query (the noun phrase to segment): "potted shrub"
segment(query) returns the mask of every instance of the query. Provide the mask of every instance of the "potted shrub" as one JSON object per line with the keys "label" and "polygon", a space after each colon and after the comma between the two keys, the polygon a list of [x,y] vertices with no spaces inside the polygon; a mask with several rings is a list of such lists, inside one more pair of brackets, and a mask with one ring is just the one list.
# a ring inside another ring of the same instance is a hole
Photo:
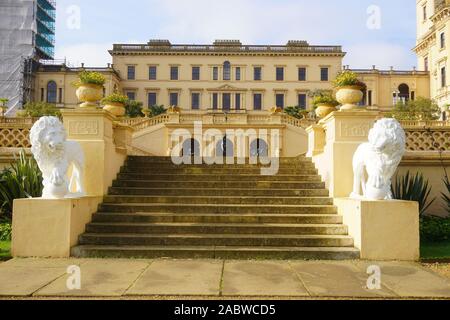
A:
{"label": "potted shrub", "polygon": [[336,89],[336,98],[338,102],[342,105],[340,110],[353,110],[358,108],[356,104],[362,100],[363,96],[363,92],[366,86],[358,79],[357,74],[351,71],[346,70],[338,74],[338,75],[334,81],[334,86]]}
{"label": "potted shrub", "polygon": [[103,96],[103,87],[106,81],[105,77],[101,74],[97,72],[84,71],[79,74],[79,80],[73,84],[77,87],[76,94],[79,101],[84,102],[79,106],[83,108],[90,107],[97,107],[97,103]]}
{"label": "potted shrub", "polygon": [[5,98],[0,98],[0,116],[3,116],[6,108],[7,108],[7,104],[9,101],[9,99]]}
{"label": "potted shrub", "polygon": [[101,102],[104,107],[102,108],[105,110],[116,116],[121,117],[125,115],[126,111],[125,106],[128,102],[129,100],[127,96],[119,94],[120,93],[114,93],[104,98],[103,98]]}
{"label": "potted shrub", "polygon": [[328,115],[334,111],[336,111],[336,106],[340,105],[339,104],[333,96],[331,91],[322,90],[318,90],[313,93],[313,103],[317,117],[322,118],[326,117]]}

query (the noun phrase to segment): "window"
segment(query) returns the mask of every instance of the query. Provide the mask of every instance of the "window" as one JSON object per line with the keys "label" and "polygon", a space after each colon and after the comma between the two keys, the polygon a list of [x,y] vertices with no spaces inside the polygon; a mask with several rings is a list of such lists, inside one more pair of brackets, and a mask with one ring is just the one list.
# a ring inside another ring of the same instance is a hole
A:
{"label": "window", "polygon": [[55,81],[49,81],[47,85],[47,102],[56,104],[57,100],[57,85]]}
{"label": "window", "polygon": [[415,98],[415,91],[411,91],[411,100],[413,100],[414,102]]}
{"label": "window", "polygon": [[241,69],[240,67],[236,67],[235,72],[235,77],[236,81],[240,81],[241,79]]}
{"label": "window", "polygon": [[230,110],[231,108],[231,94],[229,93],[223,93],[222,96],[222,109],[225,110]]}
{"label": "window", "polygon": [[178,67],[176,66],[171,66],[170,71],[170,79],[173,80],[178,80]]}
{"label": "window", "polygon": [[215,111],[216,110],[218,109],[218,95],[217,93],[213,93],[212,98],[212,107]]}
{"label": "window", "polygon": [[136,99],[136,95],[135,92],[131,91],[127,91],[129,92],[126,92],[126,96],[127,96],[129,100],[134,101]]}
{"label": "window", "polygon": [[231,65],[229,61],[225,61],[223,65],[223,80],[227,80],[225,81],[231,80]]}
{"label": "window", "polygon": [[235,93],[235,108],[236,110],[240,110],[241,108],[241,94],[237,93],[236,95]]}
{"label": "window", "polygon": [[170,106],[178,106],[178,93],[174,92],[172,92],[171,94],[170,92],[169,98]]}
{"label": "window", "polygon": [[62,88],[59,88],[58,100],[59,104],[62,104],[62,97],[63,93],[62,92]]}
{"label": "window", "polygon": [[148,95],[148,107],[151,107],[157,105],[157,94],[154,92],[149,92]]}
{"label": "window", "polygon": [[303,93],[298,95],[298,107],[304,110],[308,109],[307,108],[307,95]]}
{"label": "window", "polygon": [[41,88],[41,101],[44,102],[44,88]]}
{"label": "window", "polygon": [[200,93],[192,93],[191,101],[192,103],[192,108],[193,110],[197,110],[200,109]]}
{"label": "window", "polygon": [[200,67],[196,66],[194,67],[192,67],[192,80],[200,80]]}
{"label": "window", "polygon": [[253,95],[253,100],[254,110],[262,110],[262,94],[257,93]]}
{"label": "window", "polygon": [[276,107],[279,108],[284,109],[284,94],[276,94]]}
{"label": "window", "polygon": [[424,60],[424,69],[425,71],[429,71],[429,62],[428,57],[425,57]]}
{"label": "window", "polygon": [[213,67],[213,80],[216,81],[218,80],[219,68],[217,67]]}
{"label": "window", "polygon": [[127,69],[127,79],[130,80],[135,80],[135,66],[128,66]]}
{"label": "window", "polygon": [[368,106],[372,106],[373,103],[372,98],[372,92],[370,89],[368,92]]}
{"label": "window", "polygon": [[423,21],[426,21],[427,19],[427,8],[425,4],[422,9],[423,9]]}
{"label": "window", "polygon": [[446,67],[442,67],[441,70],[441,87],[446,87]]}
{"label": "window", "polygon": [[149,80],[157,80],[157,67],[155,66],[150,66],[149,69]]}
{"label": "window", "polygon": [[440,47],[441,49],[445,48],[446,45],[445,40],[446,42],[445,38],[445,34],[443,31],[440,35]]}
{"label": "window", "polygon": [[254,80],[256,81],[260,81],[262,78],[262,68],[260,67],[255,67],[254,70]]}
{"label": "window", "polygon": [[329,81],[329,68],[325,67],[321,68],[321,81]]}
{"label": "window", "polygon": [[301,81],[306,81],[306,68],[302,67],[298,69],[298,80]]}
{"label": "window", "polygon": [[284,79],[284,68],[282,67],[277,67],[276,70],[276,80],[279,81],[283,81]]}

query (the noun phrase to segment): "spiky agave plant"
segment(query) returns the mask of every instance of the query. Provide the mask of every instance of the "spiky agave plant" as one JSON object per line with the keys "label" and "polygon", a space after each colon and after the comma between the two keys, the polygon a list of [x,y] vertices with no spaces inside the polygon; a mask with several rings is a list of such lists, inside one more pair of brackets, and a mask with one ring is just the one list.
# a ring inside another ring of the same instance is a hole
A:
{"label": "spiky agave plant", "polygon": [[430,200],[431,188],[428,181],[424,177],[422,173],[416,173],[413,177],[409,171],[403,176],[398,176],[394,182],[392,187],[392,191],[394,198],[398,200],[415,201],[419,203],[419,207],[420,215],[422,216],[434,202],[436,198]]}
{"label": "spiky agave plant", "polygon": [[442,198],[446,204],[446,208],[449,214],[450,214],[450,179],[448,175],[446,170],[445,169],[444,183],[446,187],[448,193],[442,192]]}

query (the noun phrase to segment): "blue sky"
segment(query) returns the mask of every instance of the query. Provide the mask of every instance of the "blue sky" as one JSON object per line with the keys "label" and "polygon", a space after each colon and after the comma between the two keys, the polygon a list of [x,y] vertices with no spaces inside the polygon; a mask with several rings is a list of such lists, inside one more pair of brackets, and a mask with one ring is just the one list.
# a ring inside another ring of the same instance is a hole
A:
{"label": "blue sky", "polygon": [[[173,43],[211,43],[216,39],[239,39],[245,44],[285,44],[289,39],[306,40],[311,44],[324,45],[342,45],[348,54],[343,62],[353,68],[369,68],[374,64],[381,68],[410,69],[417,64],[415,55],[411,50],[415,44],[416,22],[415,1],[409,0],[220,0],[57,0],[57,20],[56,59],[66,58],[74,65],[84,62],[88,65],[106,65],[111,59],[106,50],[112,47],[112,43],[146,43],[150,38],[168,39]],[[379,29],[367,28],[367,21],[372,21],[374,11],[368,12],[372,5],[380,9]],[[76,13],[79,9],[80,15],[78,20]]]}

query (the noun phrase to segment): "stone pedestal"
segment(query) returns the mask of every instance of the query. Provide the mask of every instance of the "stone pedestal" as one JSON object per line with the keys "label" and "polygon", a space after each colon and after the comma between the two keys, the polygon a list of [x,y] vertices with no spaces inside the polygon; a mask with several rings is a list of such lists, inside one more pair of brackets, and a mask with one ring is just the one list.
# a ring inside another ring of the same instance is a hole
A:
{"label": "stone pedestal", "polygon": [[355,247],[359,249],[361,253],[361,259],[372,260],[386,260],[417,261],[420,257],[419,209],[418,203],[409,201],[377,201],[357,200],[346,198],[335,199],[335,204],[338,208],[339,214],[343,216],[345,225],[349,227],[349,235],[353,237],[355,242]]}
{"label": "stone pedestal", "polygon": [[79,236],[84,233],[86,224],[91,221],[92,214],[96,212],[98,205],[102,202],[102,197],[85,197],[81,198],[55,200],[39,199],[19,199],[14,201],[13,218],[12,253],[13,257],[20,257],[65,258],[70,257],[70,249],[77,244]]}

